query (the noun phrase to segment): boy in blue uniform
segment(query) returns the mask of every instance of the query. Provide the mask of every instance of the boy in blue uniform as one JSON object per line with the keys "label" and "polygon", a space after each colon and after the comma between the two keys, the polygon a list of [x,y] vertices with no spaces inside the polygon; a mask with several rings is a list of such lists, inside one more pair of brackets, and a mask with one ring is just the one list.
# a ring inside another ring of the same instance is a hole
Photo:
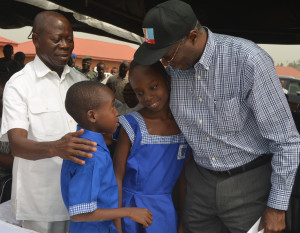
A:
{"label": "boy in blue uniform", "polygon": [[114,105],[114,94],[109,88],[99,83],[84,81],[75,84],[68,90],[65,103],[67,112],[71,115],[78,124],[78,130],[84,127],[84,134],[80,137],[97,142],[97,151],[93,153],[93,157],[85,160],[85,165],[79,165],[70,161],[64,160],[61,172],[61,190],[64,202],[71,216],[70,233],[97,232],[118,232],[113,223],[112,219],[127,217],[147,227],[152,223],[152,214],[148,209],[134,208],[118,208],[118,187],[114,173],[109,151],[106,145],[110,138],[104,136],[113,134],[118,126],[118,112]]}

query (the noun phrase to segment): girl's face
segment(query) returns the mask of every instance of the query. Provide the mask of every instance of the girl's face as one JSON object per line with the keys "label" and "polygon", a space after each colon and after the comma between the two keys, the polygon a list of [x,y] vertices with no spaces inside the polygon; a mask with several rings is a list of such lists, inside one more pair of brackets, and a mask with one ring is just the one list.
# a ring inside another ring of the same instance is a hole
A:
{"label": "girl's face", "polygon": [[130,83],[140,103],[146,108],[151,111],[155,112],[159,111],[168,106],[169,93],[167,81],[163,78],[164,77],[150,66],[136,66],[133,70],[130,75]]}

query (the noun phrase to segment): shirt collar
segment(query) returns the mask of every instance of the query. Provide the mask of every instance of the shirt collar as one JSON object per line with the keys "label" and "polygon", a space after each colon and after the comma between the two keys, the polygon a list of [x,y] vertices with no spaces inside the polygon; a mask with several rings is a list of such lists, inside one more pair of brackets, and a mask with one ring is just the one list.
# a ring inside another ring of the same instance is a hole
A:
{"label": "shirt collar", "polygon": [[194,65],[194,68],[198,68],[197,67],[200,63],[205,69],[209,69],[215,49],[216,42],[215,41],[215,34],[210,31],[207,27],[204,27],[204,28],[207,32],[208,37],[203,54],[202,55],[198,62]]}
{"label": "shirt collar", "polygon": [[[37,77],[39,78],[43,77],[49,73],[53,72],[41,61],[41,59],[37,56],[39,55],[36,55],[34,61],[34,67]],[[70,69],[68,65],[65,65],[64,68],[61,78],[65,77],[65,73],[66,74],[70,72]]]}
{"label": "shirt collar", "polygon": [[80,138],[84,138],[95,142],[101,147],[105,150],[109,152],[109,151],[106,145],[103,137],[101,133],[94,132],[83,128],[81,126],[77,125],[77,131],[81,130],[79,129],[84,129],[84,133],[80,136]]}

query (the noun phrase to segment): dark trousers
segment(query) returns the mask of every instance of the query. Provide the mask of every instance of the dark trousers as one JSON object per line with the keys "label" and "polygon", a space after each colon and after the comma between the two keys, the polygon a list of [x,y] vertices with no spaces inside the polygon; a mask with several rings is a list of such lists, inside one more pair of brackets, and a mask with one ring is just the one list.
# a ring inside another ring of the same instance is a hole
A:
{"label": "dark trousers", "polygon": [[270,180],[272,169],[270,163],[266,164],[254,169],[229,177],[224,177],[216,175],[199,166],[192,160],[186,166],[187,191],[183,215],[183,219],[184,229],[186,233],[225,233],[229,232],[234,233],[246,233],[260,217],[265,209],[271,186]]}

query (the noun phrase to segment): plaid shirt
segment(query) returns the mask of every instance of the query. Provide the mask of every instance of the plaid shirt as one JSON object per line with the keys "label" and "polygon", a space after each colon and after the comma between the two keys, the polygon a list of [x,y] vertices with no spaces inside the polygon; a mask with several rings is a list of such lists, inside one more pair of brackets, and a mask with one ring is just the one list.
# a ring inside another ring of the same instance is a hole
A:
{"label": "plaid shirt", "polygon": [[286,98],[283,92],[271,58],[265,51],[252,42],[244,39],[225,35],[216,34],[207,29],[208,33],[208,40],[203,54],[198,62],[188,70],[179,70],[168,67],[167,71],[172,76],[170,100],[170,106],[176,121],[192,149],[196,163],[208,169],[222,171],[231,169],[245,164],[266,153],[273,153],[272,165],[273,169],[271,180],[272,186],[267,206],[278,209],[286,210],[294,181],[295,176],[299,162],[300,138],[295,126]]}

